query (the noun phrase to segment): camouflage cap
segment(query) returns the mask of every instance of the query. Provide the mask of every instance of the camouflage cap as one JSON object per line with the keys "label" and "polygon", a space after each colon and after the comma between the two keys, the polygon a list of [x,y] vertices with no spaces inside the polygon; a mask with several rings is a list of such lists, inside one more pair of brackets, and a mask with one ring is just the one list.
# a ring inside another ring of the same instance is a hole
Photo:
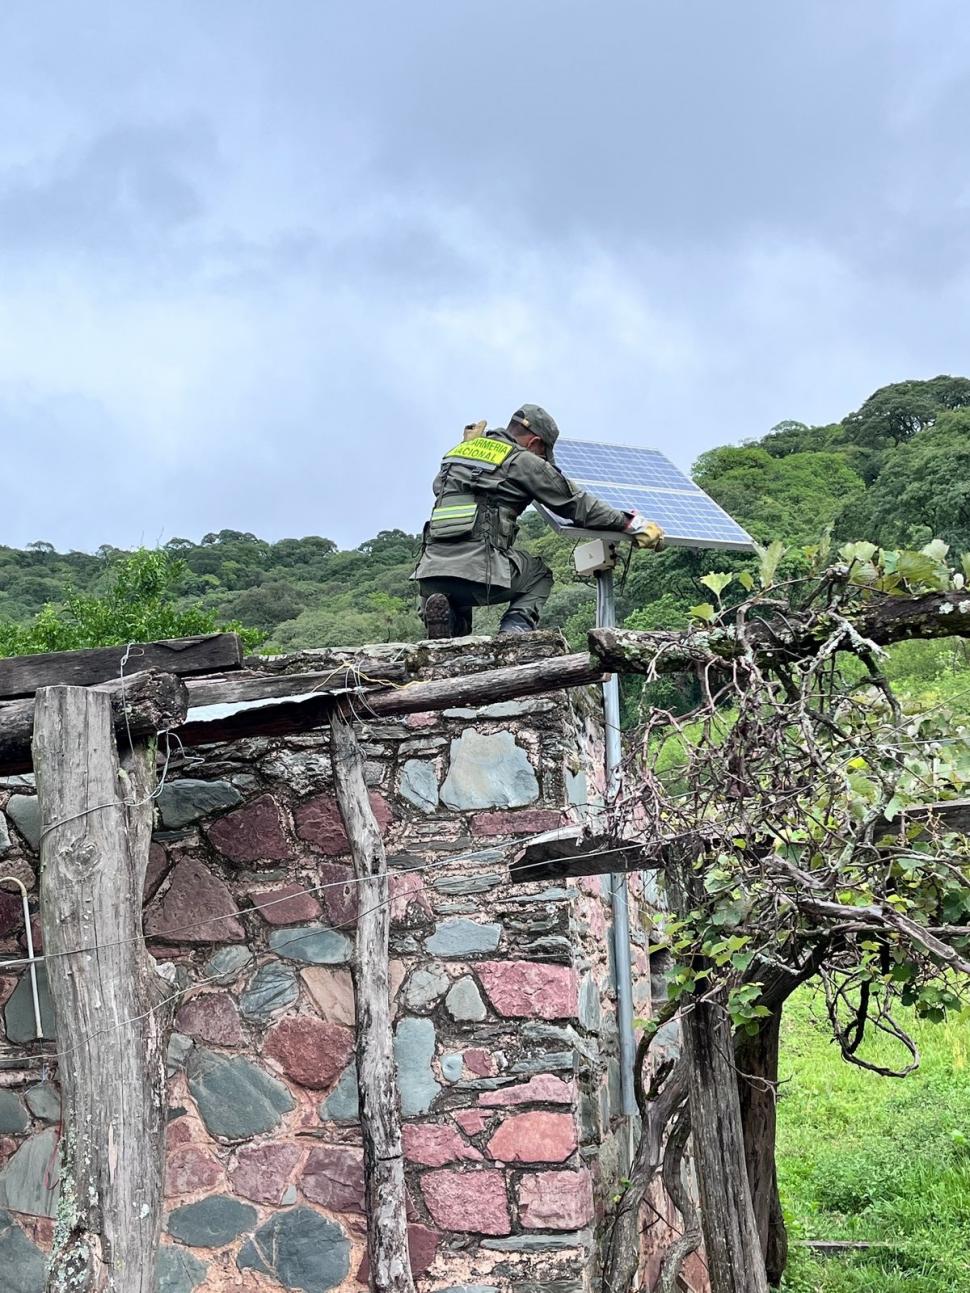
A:
{"label": "camouflage cap", "polygon": [[554,447],[559,435],[558,426],[550,414],[540,406],[533,404],[522,404],[510,418],[510,430],[512,422],[518,424],[537,436],[542,440],[546,448],[546,460],[555,466]]}

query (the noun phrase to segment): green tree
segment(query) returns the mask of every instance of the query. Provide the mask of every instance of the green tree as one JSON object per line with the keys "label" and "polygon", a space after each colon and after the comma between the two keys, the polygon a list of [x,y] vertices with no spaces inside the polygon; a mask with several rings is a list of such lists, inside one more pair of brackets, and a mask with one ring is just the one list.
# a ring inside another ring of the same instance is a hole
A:
{"label": "green tree", "polygon": [[255,646],[262,634],[237,624],[220,625],[213,614],[198,605],[178,608],[175,590],[184,572],[184,563],[165,550],[140,549],[110,562],[105,591],[100,595],[69,591],[61,604],[50,602],[26,624],[0,624],[0,656],[72,650],[209,633],[228,628],[241,633],[248,646]]}

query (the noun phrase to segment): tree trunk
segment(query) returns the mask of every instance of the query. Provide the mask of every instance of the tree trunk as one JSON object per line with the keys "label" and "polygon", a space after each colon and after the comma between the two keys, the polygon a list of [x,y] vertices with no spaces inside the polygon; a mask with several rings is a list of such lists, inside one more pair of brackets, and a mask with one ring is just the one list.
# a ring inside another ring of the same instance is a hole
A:
{"label": "tree trunk", "polygon": [[737,1045],[735,1055],[746,1165],[753,1209],[769,1283],[777,1288],[785,1271],[788,1255],[788,1239],[779,1197],[775,1157],[777,1092],[780,1028],[782,1013],[779,1008],[767,1019],[754,1037],[743,1035]]}
{"label": "tree trunk", "polygon": [[41,885],[44,949],[61,1050],[68,1055],[60,1067],[63,1108],[60,1201],[48,1287],[51,1293],[93,1293],[101,1290],[152,1293],[161,1223],[165,1105],[165,1049],[169,1021],[156,1011],[166,989],[142,940],[142,894],[151,836],[154,744],[140,741],[119,760],[110,695],[81,687],[65,686],[39,689],[36,700],[34,755],[41,821]]}
{"label": "tree trunk", "polygon": [[357,1016],[356,1057],[363,1142],[367,1214],[367,1235],[371,1287],[379,1293],[415,1293],[409,1257],[404,1159],[393,1048],[389,972],[389,938],[390,914],[386,856],[379,828],[368,799],[359,744],[351,726],[337,717],[331,724],[331,753],[336,795],[352,855],[355,877],[370,879],[362,887],[353,968]]}
{"label": "tree trunk", "polygon": [[767,1293],[768,1285],[747,1177],[731,1024],[722,1001],[703,1001],[698,995],[683,1015],[682,1026],[687,1064],[694,1154],[699,1188],[703,1232],[712,1293]]}

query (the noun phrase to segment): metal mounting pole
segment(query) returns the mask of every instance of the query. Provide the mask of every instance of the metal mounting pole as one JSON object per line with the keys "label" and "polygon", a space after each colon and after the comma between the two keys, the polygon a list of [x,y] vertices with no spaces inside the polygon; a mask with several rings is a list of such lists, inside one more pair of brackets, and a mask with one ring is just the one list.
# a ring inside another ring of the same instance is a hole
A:
{"label": "metal mounting pole", "polygon": [[[633,1075],[635,1052],[630,927],[627,878],[626,873],[613,873],[610,878],[610,887],[613,924],[612,933],[617,1009],[622,1110],[625,1117],[637,1113]],[[618,677],[613,673],[603,684],[605,732],[605,757],[607,804],[617,804],[619,797],[622,753]],[[597,626],[603,628],[614,627],[616,622],[613,567],[596,571],[597,607]]]}

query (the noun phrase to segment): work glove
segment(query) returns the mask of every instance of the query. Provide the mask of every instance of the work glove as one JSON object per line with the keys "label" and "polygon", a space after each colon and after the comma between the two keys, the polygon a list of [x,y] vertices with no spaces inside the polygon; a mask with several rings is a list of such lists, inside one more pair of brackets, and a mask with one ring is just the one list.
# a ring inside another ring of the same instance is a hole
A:
{"label": "work glove", "polygon": [[656,551],[662,547],[663,543],[664,533],[661,527],[655,523],[634,512],[624,530],[632,539],[635,546]]}
{"label": "work glove", "polygon": [[463,431],[463,442],[476,438],[484,434],[487,424],[487,420],[481,420],[476,423],[466,425]]}

